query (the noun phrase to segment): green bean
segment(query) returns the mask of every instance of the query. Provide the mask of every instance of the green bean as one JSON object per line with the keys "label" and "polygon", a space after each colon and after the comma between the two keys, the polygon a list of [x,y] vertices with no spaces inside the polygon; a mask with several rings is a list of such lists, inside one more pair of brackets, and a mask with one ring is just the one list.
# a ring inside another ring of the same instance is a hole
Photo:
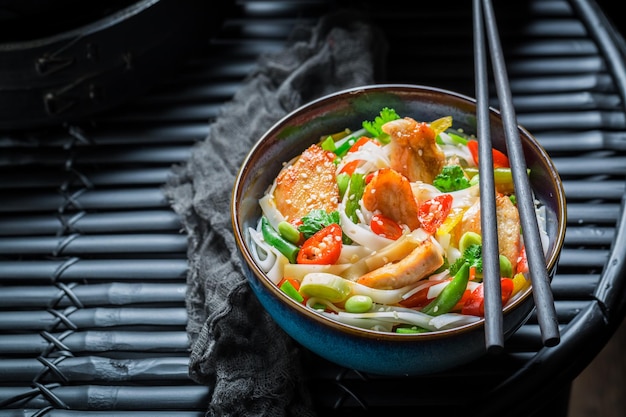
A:
{"label": "green bean", "polygon": [[345,212],[346,214],[353,222],[357,223],[359,220],[356,213],[356,209],[360,208],[359,201],[362,198],[365,187],[365,176],[362,174],[358,174],[356,173],[351,175],[348,198],[346,203]]}
{"label": "green bean", "polygon": [[296,263],[297,255],[299,251],[299,247],[283,238],[270,224],[266,217],[261,217],[261,231],[265,242],[271,245],[280,251],[284,255],[286,256],[290,263]]}
{"label": "green bean", "polygon": [[280,287],[281,290],[291,298],[299,302],[301,302],[305,299],[303,297],[293,285],[290,281],[287,280],[286,279]]}
{"label": "green bean", "polygon": [[438,296],[421,310],[424,313],[433,316],[437,316],[449,312],[458,302],[462,297],[467,287],[469,279],[469,272],[470,268],[468,263],[466,261],[460,268],[449,284],[442,290]]}

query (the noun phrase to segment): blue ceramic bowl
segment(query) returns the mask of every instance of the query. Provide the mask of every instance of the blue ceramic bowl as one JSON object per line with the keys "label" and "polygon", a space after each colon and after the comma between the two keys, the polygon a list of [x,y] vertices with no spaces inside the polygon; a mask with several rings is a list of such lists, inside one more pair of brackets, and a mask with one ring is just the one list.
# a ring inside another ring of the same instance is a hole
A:
{"label": "blue ceramic bowl", "polygon": [[[290,160],[324,135],[353,126],[359,127],[363,120],[369,120],[385,106],[393,108],[400,114],[427,121],[449,115],[453,116],[454,126],[472,134],[476,131],[476,100],[453,92],[417,85],[372,85],[338,92],[313,101],[294,111],[279,121],[264,134],[250,151],[242,165],[234,186],[231,209],[233,229],[251,287],[263,306],[280,326],[300,344],[322,357],[347,368],[380,375],[421,375],[447,370],[474,360],[486,353],[484,319],[461,327],[429,333],[413,334],[399,334],[363,329],[332,321],[296,302],[277,288],[254,262],[245,235],[248,227],[255,227],[260,215],[258,201],[280,170],[282,162]],[[560,178],[550,158],[534,137],[523,128],[518,127],[527,164],[531,171],[530,181],[537,198],[546,206],[548,231],[551,241],[546,259],[550,278],[554,275],[565,235],[566,221],[566,202]],[[534,305],[530,287],[514,302],[506,306],[503,313],[503,327],[505,340],[528,320]],[[491,131],[494,148],[506,149],[501,117],[496,110],[490,109]]]}

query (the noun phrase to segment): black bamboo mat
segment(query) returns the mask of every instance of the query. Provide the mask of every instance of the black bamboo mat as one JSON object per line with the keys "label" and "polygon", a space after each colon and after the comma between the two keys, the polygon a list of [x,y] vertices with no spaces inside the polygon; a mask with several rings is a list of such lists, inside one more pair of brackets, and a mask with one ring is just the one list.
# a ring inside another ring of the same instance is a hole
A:
{"label": "black bamboo mat", "polygon": [[[280,50],[296,22],[312,22],[338,4],[331,1],[248,1],[237,1],[229,9],[221,25],[199,50],[145,95],[113,110],[83,121],[30,131],[0,131],[0,417],[31,416],[84,417],[142,416],[201,417],[212,388],[197,385],[187,377],[188,346],[185,331],[186,241],[160,190],[172,165],[186,160],[192,144],[204,137],[219,107],[231,97],[262,53]],[[562,338],[558,347],[544,349],[534,316],[506,342],[504,355],[482,359],[450,372],[425,377],[395,378],[366,375],[331,364],[305,351],[304,359],[313,398],[321,416],[378,415],[382,412],[461,412],[465,415],[529,415],[542,406],[557,415],[564,410],[570,383],[602,348],[624,316],[626,276],[622,260],[626,257],[623,197],[626,190],[626,109],[624,105],[624,39],[605,25],[604,16],[592,0],[536,0],[524,2],[495,2],[518,120],[538,138],[554,160],[564,182],[568,203],[568,230],[556,277],[552,283]],[[390,45],[387,78],[379,81],[433,85],[473,95],[473,76],[470,2],[455,1],[391,8],[372,2],[354,2],[384,30]]]}

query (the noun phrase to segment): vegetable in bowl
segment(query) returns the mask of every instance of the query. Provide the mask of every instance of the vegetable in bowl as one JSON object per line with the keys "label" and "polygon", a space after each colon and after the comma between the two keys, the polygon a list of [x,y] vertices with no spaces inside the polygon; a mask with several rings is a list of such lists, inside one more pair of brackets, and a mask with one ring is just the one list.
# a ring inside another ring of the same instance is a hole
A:
{"label": "vegetable in bowl", "polygon": [[[314,100],[281,119],[260,137],[243,162],[233,188],[231,215],[234,234],[248,282],[262,306],[285,332],[310,351],[344,367],[370,373],[388,375],[420,375],[438,372],[469,362],[486,353],[484,319],[481,315],[481,233],[469,219],[476,214],[478,170],[472,149],[481,141],[472,135],[476,128],[476,100],[450,91],[420,85],[386,84],[351,88]],[[543,250],[547,244],[546,264],[550,278],[554,275],[564,239],[566,222],[565,195],[558,174],[549,156],[530,133],[518,125],[541,226],[545,227]],[[503,308],[502,324],[505,341],[531,317],[533,306],[532,288],[524,274],[523,239],[519,241],[519,255],[502,260],[503,294],[511,294]],[[394,134],[402,133],[401,123],[407,123],[429,138],[425,167],[414,172],[392,163],[419,157],[419,152],[396,146]],[[494,167],[494,175],[504,208],[515,207],[515,192],[507,166]],[[499,151],[506,149],[501,116],[494,108],[489,111],[493,147]],[[459,311],[476,288],[474,303]],[[461,299],[455,302],[468,279]],[[461,225],[466,213],[465,230]]]}
{"label": "vegetable in bowl", "polygon": [[[418,121],[410,116],[400,115],[392,108],[384,107],[370,120],[366,120],[356,129],[325,135],[283,166],[259,202],[262,214],[256,226],[248,228],[248,241],[255,261],[279,289],[304,306],[328,318],[348,325],[371,330],[404,334],[431,332],[462,326],[478,321],[484,316],[482,278],[478,157],[478,139],[452,128],[453,116],[445,115],[433,121]],[[530,284],[513,183],[507,156],[493,148],[500,261],[502,302],[504,306],[516,300]],[[546,255],[549,245],[542,204],[537,203],[536,211]]]}

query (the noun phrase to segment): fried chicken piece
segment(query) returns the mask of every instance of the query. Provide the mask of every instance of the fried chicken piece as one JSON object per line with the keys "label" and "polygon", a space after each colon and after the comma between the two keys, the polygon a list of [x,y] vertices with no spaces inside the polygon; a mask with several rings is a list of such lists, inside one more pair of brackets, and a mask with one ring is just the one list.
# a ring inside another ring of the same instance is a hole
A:
{"label": "fried chicken piece", "polygon": [[[508,196],[499,193],[496,197],[496,207],[497,229],[499,253],[507,257],[515,269],[520,254],[521,242],[520,234],[521,226],[519,214],[517,207],[513,204]],[[459,236],[468,231],[481,233],[480,200],[477,200],[466,212],[461,220]]]}
{"label": "fried chicken piece", "polygon": [[284,168],[278,175],[274,192],[274,197],[277,208],[283,215],[287,221],[297,220],[304,216],[314,209],[322,209],[330,213],[338,208],[339,192],[335,176],[336,167],[333,162],[335,157],[333,153],[324,150],[318,145],[314,144],[304,151],[293,164]]}
{"label": "fried chicken piece", "polygon": [[382,127],[383,131],[391,136],[390,147],[390,166],[408,178],[411,182],[420,181],[427,183],[432,183],[436,175],[440,173],[445,163],[445,155],[436,143],[436,132],[426,123],[418,122],[411,118],[407,117],[385,123]]}
{"label": "fried chicken piece", "polygon": [[373,176],[370,182],[366,186],[363,195],[363,204],[366,209],[372,212],[378,210],[383,215],[393,220],[399,224],[406,224],[412,231],[420,226],[418,218],[418,206],[413,194],[411,186],[407,178],[398,172],[390,168],[382,168]]}
{"label": "fried chicken piece", "polygon": [[397,289],[414,283],[429,275],[439,268],[445,262],[439,246],[430,239],[426,239],[419,244],[414,250],[405,257],[397,262],[388,264],[369,272],[357,279],[357,283],[373,288],[380,289]]}

